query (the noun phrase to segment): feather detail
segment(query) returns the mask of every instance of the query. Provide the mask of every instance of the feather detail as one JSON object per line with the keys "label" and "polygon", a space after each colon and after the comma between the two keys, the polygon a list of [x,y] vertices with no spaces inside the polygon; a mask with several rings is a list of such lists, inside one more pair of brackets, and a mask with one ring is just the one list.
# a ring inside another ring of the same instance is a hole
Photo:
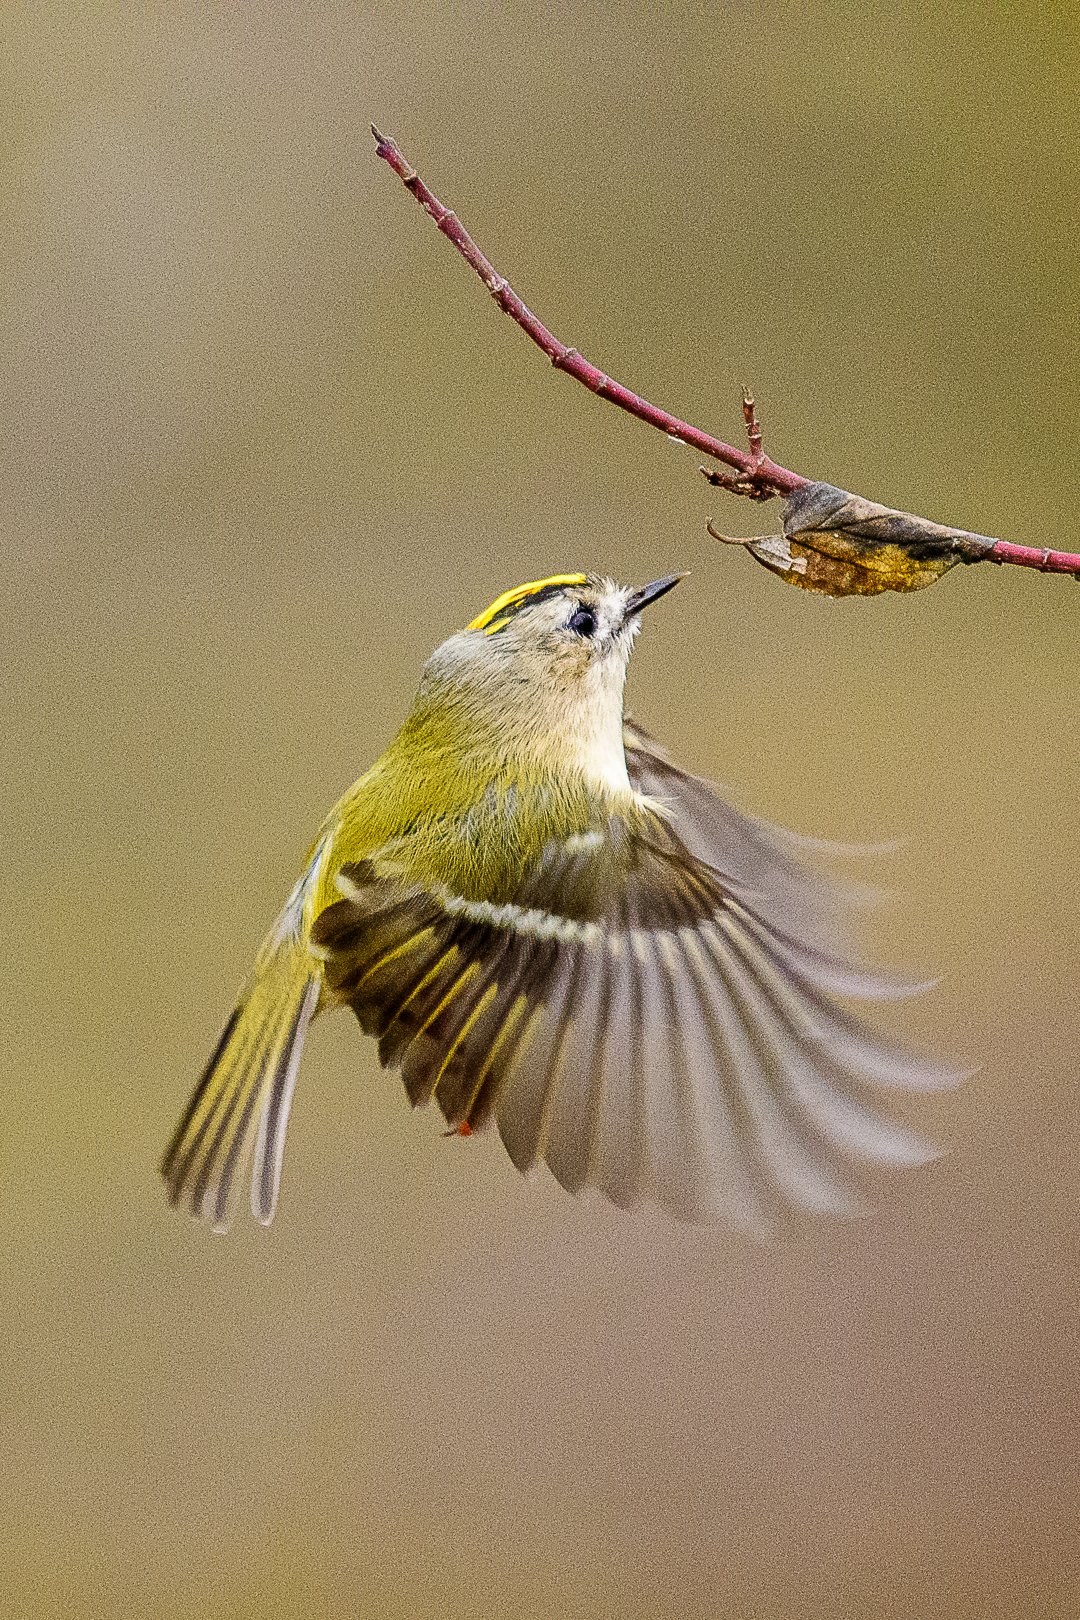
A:
{"label": "feather detail", "polygon": [[[865,1095],[872,1085],[931,1087],[959,1078],[882,1040],[831,998],[838,993],[876,996],[883,981],[836,955],[832,925],[840,907],[818,874],[807,874],[759,828],[726,807],[710,788],[651,751],[636,731],[628,749],[631,779],[642,797],[549,844],[508,900],[471,899],[443,881],[412,881],[400,849],[348,865],[337,875],[340,898],[313,921],[312,944],[323,962],[327,997],[351,1006],[365,1029],[379,1036],[382,1063],[398,1066],[413,1104],[436,1099],[451,1129],[476,1130],[493,1118],[514,1165],[524,1171],[542,1158],[568,1191],[594,1186],[622,1207],[650,1198],[686,1219],[722,1218],[756,1233],[766,1232],[784,1207],[853,1214],[860,1206],[848,1162],[912,1165],[933,1155],[913,1133],[881,1116]],[[664,809],[650,804],[655,787],[663,787]]]}
{"label": "feather detail", "polygon": [[272,1220],[278,1193],[288,1115],[307,1028],[320,1000],[321,984],[318,973],[308,974],[299,952],[287,945],[262,966],[233,1011],[160,1164],[172,1205],[186,1205],[193,1216],[210,1222],[216,1230],[227,1230],[234,1217],[238,1191],[252,1154],[251,1205],[254,1216],[266,1225]]}

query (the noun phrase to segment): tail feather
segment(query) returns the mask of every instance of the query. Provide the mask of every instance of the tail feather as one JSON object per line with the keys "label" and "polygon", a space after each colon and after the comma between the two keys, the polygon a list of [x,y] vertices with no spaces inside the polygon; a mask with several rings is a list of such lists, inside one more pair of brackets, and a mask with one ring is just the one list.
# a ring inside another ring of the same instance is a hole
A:
{"label": "tail feather", "polygon": [[291,952],[268,963],[239,999],[160,1163],[171,1204],[186,1206],[195,1218],[210,1221],[217,1231],[231,1226],[237,1198],[254,1147],[250,1200],[254,1215],[265,1225],[272,1220],[277,1198],[288,1117],[306,1032],[319,1001],[322,976],[295,972],[295,960]]}
{"label": "tail feather", "polygon": [[261,1112],[254,1157],[251,1190],[251,1204],[253,1215],[266,1226],[272,1221],[277,1201],[288,1119],[307,1027],[318,1003],[320,990],[319,979],[308,979],[302,1001],[296,1011],[288,1037],[281,1047]]}

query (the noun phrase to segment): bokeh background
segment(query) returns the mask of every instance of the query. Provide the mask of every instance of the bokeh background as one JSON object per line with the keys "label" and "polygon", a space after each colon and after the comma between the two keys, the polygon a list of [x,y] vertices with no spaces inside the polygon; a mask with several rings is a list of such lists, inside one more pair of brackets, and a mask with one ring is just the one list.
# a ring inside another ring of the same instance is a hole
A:
{"label": "bokeh background", "polygon": [[[11,1614],[532,1616],[1071,1615],[1078,1611],[1080,1101],[1077,586],[983,565],[910,598],[830,603],[804,597],[704,534],[774,528],[779,514],[705,488],[696,456],[599,402],[543,362],[375,156],[368,123],[389,131],[533,308],[599,366],[691,420],[740,442],[739,386],[752,384],[775,458],[875,498],[1022,543],[1077,550],[1079,47],[1073,8],[785,7],[398,7],[4,10],[0,25],[2,883],[4,896],[0,1524],[3,1607]],[[928,1170],[878,1184],[875,1216],[855,1225],[806,1222],[775,1248],[566,1197],[545,1172],[521,1182],[494,1141],[445,1142],[345,1017],[318,1025],[304,1055],[276,1224],[215,1238],[167,1209],[155,1165],[321,815],[393,734],[429,649],[513,582],[581,566],[639,583],[681,567],[693,576],[648,622],[628,688],[635,715],[748,809],[806,833],[842,840],[908,839],[884,875],[897,892],[873,924],[879,957],[944,979],[928,997],[882,1015],[894,1030],[979,1072],[957,1093],[897,1105],[950,1150]]]}

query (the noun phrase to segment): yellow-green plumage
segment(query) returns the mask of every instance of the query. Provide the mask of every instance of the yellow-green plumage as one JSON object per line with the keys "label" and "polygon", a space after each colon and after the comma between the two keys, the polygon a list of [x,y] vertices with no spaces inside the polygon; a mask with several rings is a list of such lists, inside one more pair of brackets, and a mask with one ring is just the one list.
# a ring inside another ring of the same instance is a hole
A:
{"label": "yellow-green plumage", "polygon": [[435,1096],[451,1126],[476,1130],[493,1119],[521,1169],[543,1156],[566,1187],[594,1184],[620,1204],[651,1196],[693,1219],[718,1214],[760,1228],[783,1202],[844,1210],[851,1202],[836,1159],[850,1155],[909,1164],[927,1156],[917,1139],[869,1111],[852,1093],[862,1080],[931,1085],[945,1076],[880,1044],[830,999],[831,993],[885,994],[883,982],[845,969],[826,946],[832,893],[802,871],[774,835],[745,820],[623,724],[622,684],[641,609],[676,582],[665,579],[635,595],[594,576],[563,575],[508,592],[429,660],[412,711],[388,750],[331,811],[168,1149],[162,1165],[171,1198],[222,1228],[252,1155],[251,1208],[265,1222],[274,1214],[289,1107],[307,1024],[320,1009],[348,1004],[417,1103]]}

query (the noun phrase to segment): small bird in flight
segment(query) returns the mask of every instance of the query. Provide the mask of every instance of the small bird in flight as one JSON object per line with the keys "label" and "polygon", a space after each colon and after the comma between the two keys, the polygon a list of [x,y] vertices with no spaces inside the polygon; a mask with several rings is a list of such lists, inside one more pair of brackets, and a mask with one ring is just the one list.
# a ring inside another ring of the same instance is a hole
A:
{"label": "small bird in flight", "polygon": [[289,1111],[306,1033],[316,1013],[348,1005],[388,1066],[398,1067],[413,1105],[436,1099],[451,1131],[466,1135],[493,1124],[520,1171],[542,1159],[570,1192],[592,1185],[620,1207],[650,1199],[687,1220],[721,1219],[760,1234],[788,1207],[848,1214],[860,1207],[850,1163],[917,1166],[935,1150],[878,1111],[872,1087],[940,1087],[957,1076],[880,1038],[836,1000],[897,994],[894,982],[850,964],[836,946],[839,887],[802,866],[787,835],[738,814],[704,781],[682,771],[623,714],[624,676],[643,612],[683,578],[673,574],[634,591],[595,575],[565,574],[510,589],[429,658],[409,716],[386,752],[329,813],[161,1162],[170,1200],[224,1230],[249,1172],[252,1214],[267,1225],[275,1213]]}

